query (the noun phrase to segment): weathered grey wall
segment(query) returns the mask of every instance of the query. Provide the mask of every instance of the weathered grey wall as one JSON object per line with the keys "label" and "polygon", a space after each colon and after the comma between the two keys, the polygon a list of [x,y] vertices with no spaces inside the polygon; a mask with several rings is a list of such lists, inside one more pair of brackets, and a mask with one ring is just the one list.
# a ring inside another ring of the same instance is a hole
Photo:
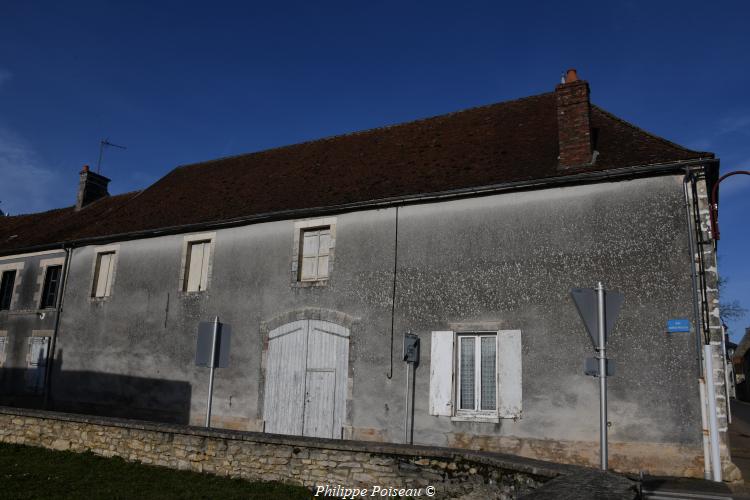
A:
{"label": "weathered grey wall", "polygon": [[[691,334],[665,335],[665,323],[668,318],[691,317],[690,272],[681,177],[673,176],[498,195],[400,208],[393,378],[388,380],[396,208],[337,215],[335,258],[328,287],[297,287],[290,284],[294,221],[274,222],[217,231],[209,290],[194,296],[178,291],[183,235],[121,242],[112,296],[104,301],[90,300],[94,247],[74,250],[58,345],[58,377],[70,371],[81,375],[53,385],[53,396],[61,406],[84,403],[79,409],[149,417],[180,422],[203,423],[208,370],[193,366],[197,323],[217,315],[233,327],[231,368],[217,370],[214,400],[215,425],[248,430],[262,430],[262,335],[264,324],[287,312],[305,309],[338,311],[353,320],[350,360],[353,398],[348,410],[346,437],[395,442],[403,440],[405,367],[400,360],[401,336],[408,328],[422,338],[422,363],[416,372],[415,443],[509,451],[528,456],[583,463],[597,462],[598,394],[595,379],[582,374],[583,359],[594,354],[568,292],[573,287],[593,287],[597,280],[626,295],[622,313],[608,346],[618,372],[610,381],[610,411],[613,466],[623,470],[646,470],[700,475],[700,422],[694,340]],[[428,415],[430,331],[467,328],[481,324],[523,331],[523,417],[497,424],[460,422]]]}
{"label": "weathered grey wall", "polygon": [[45,332],[45,335],[54,329],[56,309],[39,310],[40,300],[44,277],[40,262],[50,259],[64,259],[65,253],[61,250],[40,253],[19,257],[0,257],[0,264],[23,263],[23,269],[16,272],[16,282],[17,286],[11,310],[0,311],[0,331],[7,331],[6,358],[3,368],[0,368],[0,402],[29,405],[37,405],[40,398],[27,392],[25,385],[25,376],[27,368],[28,339],[35,332]]}

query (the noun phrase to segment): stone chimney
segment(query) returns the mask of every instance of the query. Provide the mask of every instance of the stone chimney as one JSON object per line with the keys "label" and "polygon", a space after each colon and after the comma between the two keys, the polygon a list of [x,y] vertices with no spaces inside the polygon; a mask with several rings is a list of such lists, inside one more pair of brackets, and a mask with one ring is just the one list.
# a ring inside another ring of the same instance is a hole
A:
{"label": "stone chimney", "polygon": [[80,172],[80,178],[76,204],[76,210],[79,210],[91,203],[99,199],[109,195],[107,188],[110,179],[103,176],[97,173],[91,172],[88,165],[85,165]]}
{"label": "stone chimney", "polygon": [[587,81],[579,80],[575,69],[569,69],[564,78],[564,82],[558,85],[555,90],[557,107],[558,136],[559,144],[558,169],[562,170],[574,167],[588,165],[593,163],[593,154],[590,113],[589,87]]}

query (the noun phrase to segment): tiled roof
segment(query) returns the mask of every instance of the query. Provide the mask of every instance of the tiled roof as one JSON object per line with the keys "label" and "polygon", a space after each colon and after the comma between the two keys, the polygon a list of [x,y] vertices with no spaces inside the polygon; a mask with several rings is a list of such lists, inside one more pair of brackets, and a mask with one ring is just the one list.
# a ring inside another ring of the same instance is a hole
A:
{"label": "tiled roof", "polygon": [[[560,171],[557,167],[558,150],[556,100],[554,92],[485,106],[422,120],[268,150],[178,167],[143,191],[102,199],[76,213],[71,207],[42,213],[0,219],[0,252],[84,238],[119,234],[200,223],[206,223],[286,210],[325,207],[372,200],[576,174],[583,170]],[[692,151],[650,134],[592,105],[591,122],[598,156],[594,165],[583,169],[594,171],[712,157],[711,153]]]}

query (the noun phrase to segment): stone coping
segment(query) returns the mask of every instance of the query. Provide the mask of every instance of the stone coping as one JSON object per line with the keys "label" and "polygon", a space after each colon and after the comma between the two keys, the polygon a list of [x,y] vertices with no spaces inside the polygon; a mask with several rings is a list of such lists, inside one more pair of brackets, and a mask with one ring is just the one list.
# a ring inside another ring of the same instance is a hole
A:
{"label": "stone coping", "polygon": [[51,420],[85,423],[95,425],[223,439],[298,447],[355,452],[361,452],[410,457],[420,457],[424,456],[446,458],[460,457],[484,465],[550,479],[560,476],[592,470],[586,467],[549,462],[507,454],[442,447],[365,441],[342,440],[219,429],[207,429],[202,427],[119,418],[67,413],[44,410],[0,406],[0,414],[23,417],[41,418]]}

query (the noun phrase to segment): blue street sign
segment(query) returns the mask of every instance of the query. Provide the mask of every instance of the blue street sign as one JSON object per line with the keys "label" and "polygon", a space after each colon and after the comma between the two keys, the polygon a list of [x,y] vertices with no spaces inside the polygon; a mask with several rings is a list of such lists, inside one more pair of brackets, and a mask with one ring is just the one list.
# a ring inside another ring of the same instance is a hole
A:
{"label": "blue street sign", "polygon": [[671,319],[667,321],[667,332],[671,333],[684,332],[690,332],[691,327],[689,319]]}

